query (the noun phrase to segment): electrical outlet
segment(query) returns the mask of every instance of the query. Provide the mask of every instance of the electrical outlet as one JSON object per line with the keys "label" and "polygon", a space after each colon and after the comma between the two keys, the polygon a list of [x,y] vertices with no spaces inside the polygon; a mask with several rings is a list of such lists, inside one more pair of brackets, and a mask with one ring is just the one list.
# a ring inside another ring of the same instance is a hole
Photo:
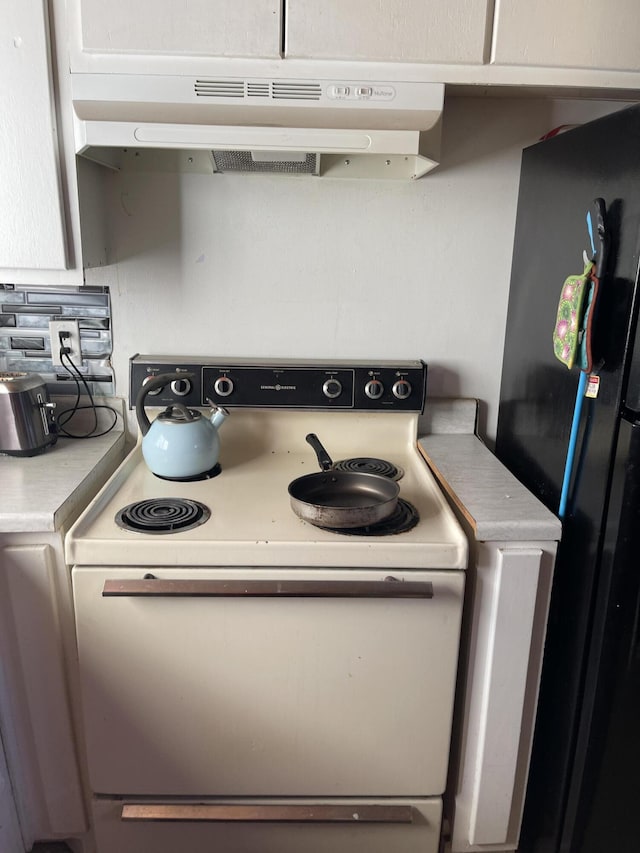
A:
{"label": "electrical outlet", "polygon": [[[82,361],[80,339],[79,325],[78,320],[53,320],[49,322],[49,327],[51,343],[51,356],[53,365],[58,366],[64,366],[65,364],[61,358],[60,353],[61,345],[69,349],[67,356],[79,367]],[[61,342],[60,340],[60,333],[66,333],[67,335]]]}

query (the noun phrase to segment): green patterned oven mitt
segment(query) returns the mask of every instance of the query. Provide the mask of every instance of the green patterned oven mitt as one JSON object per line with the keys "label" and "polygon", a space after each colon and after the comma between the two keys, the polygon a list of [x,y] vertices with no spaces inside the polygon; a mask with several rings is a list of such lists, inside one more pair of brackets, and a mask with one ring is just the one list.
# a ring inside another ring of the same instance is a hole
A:
{"label": "green patterned oven mitt", "polygon": [[570,369],[573,367],[581,341],[581,332],[583,332],[583,316],[585,304],[585,297],[590,287],[594,265],[592,261],[588,261],[582,274],[569,276],[564,282],[558,307],[556,322],[553,334],[554,355]]}

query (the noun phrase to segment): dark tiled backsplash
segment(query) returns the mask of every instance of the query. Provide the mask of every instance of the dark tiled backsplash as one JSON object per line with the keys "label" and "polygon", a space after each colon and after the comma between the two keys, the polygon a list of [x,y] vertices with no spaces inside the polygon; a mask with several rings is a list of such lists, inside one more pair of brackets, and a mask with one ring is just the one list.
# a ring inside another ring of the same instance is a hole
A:
{"label": "dark tiled backsplash", "polygon": [[95,395],[101,396],[114,395],[114,379],[111,364],[112,342],[110,298],[108,287],[42,287],[0,284],[0,371],[12,371],[38,373],[45,379],[52,394],[74,394],[75,384],[66,369],[52,364],[49,320],[78,320],[82,360],[77,366]]}

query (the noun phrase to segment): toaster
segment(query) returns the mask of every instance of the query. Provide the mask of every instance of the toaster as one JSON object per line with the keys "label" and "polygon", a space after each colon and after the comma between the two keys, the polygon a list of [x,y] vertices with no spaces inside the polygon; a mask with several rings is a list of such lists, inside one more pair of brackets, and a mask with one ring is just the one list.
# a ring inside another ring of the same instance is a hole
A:
{"label": "toaster", "polygon": [[55,403],[50,402],[44,379],[37,374],[18,372],[0,372],[0,453],[16,456],[32,456],[40,453],[57,441],[57,429],[54,415]]}

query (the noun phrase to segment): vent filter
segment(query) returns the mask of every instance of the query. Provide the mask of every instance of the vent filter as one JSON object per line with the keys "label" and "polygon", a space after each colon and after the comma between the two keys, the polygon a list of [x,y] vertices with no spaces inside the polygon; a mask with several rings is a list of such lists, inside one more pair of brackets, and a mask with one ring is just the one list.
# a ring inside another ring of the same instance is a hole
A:
{"label": "vent filter", "polygon": [[286,173],[293,174],[317,174],[318,156],[314,153],[298,153],[266,152],[253,153],[249,151],[237,151],[213,150],[212,155],[216,172],[222,172]]}

